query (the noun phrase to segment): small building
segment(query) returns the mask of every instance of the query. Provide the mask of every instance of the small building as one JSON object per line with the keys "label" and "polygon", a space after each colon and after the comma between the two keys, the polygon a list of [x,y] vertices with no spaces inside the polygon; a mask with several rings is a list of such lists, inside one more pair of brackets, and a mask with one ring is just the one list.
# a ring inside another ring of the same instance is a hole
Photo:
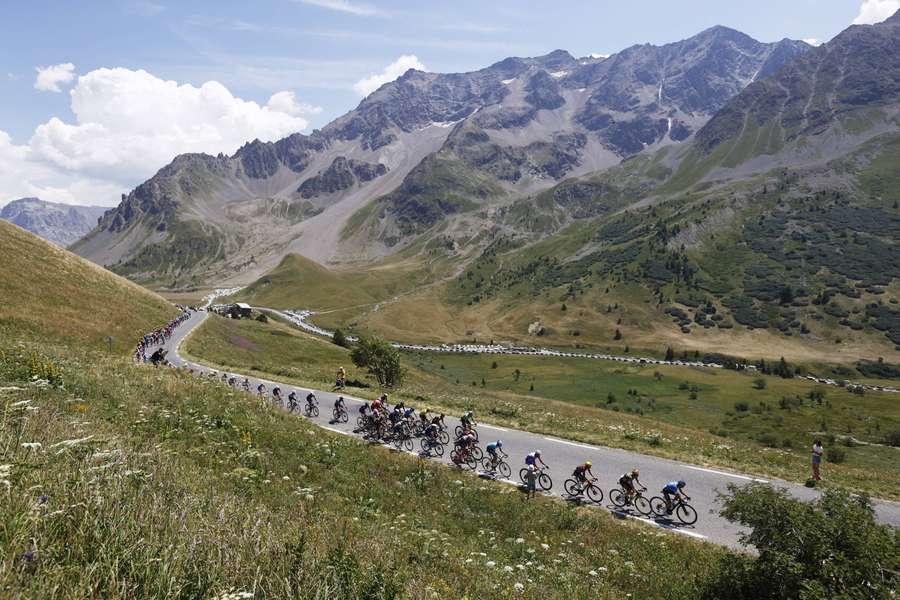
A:
{"label": "small building", "polygon": [[245,303],[237,303],[233,305],[232,314],[234,316],[237,318],[247,318],[251,317],[252,313],[252,309],[250,305]]}

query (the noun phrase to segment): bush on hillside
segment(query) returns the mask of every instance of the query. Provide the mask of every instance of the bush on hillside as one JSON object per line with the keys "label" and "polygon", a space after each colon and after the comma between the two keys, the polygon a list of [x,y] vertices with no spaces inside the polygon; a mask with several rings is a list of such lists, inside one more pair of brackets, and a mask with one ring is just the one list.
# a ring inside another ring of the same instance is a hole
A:
{"label": "bush on hillside", "polygon": [[349,342],[346,337],[346,336],[342,330],[338,328],[333,334],[332,338],[332,342],[336,345],[347,348],[349,346]]}
{"label": "bush on hillside", "polygon": [[785,490],[755,483],[742,487],[729,484],[729,491],[721,497],[725,505],[720,514],[750,530],[741,535],[741,543],[757,548],[757,557],[733,554],[722,559],[719,571],[703,594],[705,598],[729,598],[733,600],[765,600],[854,598],[891,599],[900,582],[900,534],[889,526],[877,524],[871,503],[866,496],[853,496],[846,491],[829,489],[814,504],[793,499]]}
{"label": "bush on hillside", "polygon": [[383,339],[373,336],[362,336],[351,352],[351,359],[357,367],[364,368],[375,377],[379,384],[392,387],[399,386],[402,382],[405,372],[401,364],[399,351]]}

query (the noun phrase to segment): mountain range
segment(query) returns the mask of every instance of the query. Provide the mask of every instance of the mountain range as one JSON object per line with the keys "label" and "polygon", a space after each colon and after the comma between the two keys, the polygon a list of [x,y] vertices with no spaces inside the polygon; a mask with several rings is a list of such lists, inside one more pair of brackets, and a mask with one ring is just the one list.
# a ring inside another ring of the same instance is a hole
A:
{"label": "mountain range", "polygon": [[100,218],[107,209],[103,207],[70,205],[47,202],[34,197],[15,199],[0,209],[0,219],[6,220],[58,245],[65,247],[78,240],[96,227]]}
{"label": "mountain range", "polygon": [[[764,44],[730,28],[715,27],[673,44],[633,46],[607,58],[576,58],[561,49],[537,58],[509,58],[472,73],[440,74],[411,70],[366,97],[357,108],[310,135],[296,134],[274,143],[250,142],[232,156],[182,155],[124,198],[73,250],[136,280],[162,287],[251,282],[294,253],[344,271],[416,264],[429,271],[434,300],[457,317],[477,309],[480,321],[506,322],[497,332],[522,332],[556,298],[572,303],[585,294],[583,317],[604,324],[586,339],[610,339],[613,328],[602,296],[618,289],[629,306],[650,305],[634,319],[645,340],[661,340],[674,331],[677,343],[709,344],[718,332],[733,340],[732,328],[764,329],[809,343],[869,344],[860,331],[900,345],[900,312],[879,303],[900,277],[896,261],[900,107],[900,14],[878,25],[850,27],[820,48],[790,40]],[[585,328],[557,315],[560,338]],[[398,316],[385,307],[375,321]],[[410,308],[395,298],[395,310]]]}

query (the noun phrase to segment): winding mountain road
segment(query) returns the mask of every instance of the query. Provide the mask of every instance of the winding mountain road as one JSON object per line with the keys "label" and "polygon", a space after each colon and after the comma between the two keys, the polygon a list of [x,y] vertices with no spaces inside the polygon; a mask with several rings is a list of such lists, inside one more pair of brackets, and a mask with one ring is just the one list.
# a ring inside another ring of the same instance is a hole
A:
{"label": "winding mountain road", "polygon": [[[753,481],[765,481],[787,489],[792,496],[809,501],[818,497],[818,491],[793,483],[768,479],[640,454],[635,452],[580,443],[536,433],[521,431],[479,423],[480,446],[501,438],[515,480],[527,453],[540,448],[546,463],[552,467],[549,473],[553,479],[552,495],[564,496],[563,485],[576,465],[586,460],[593,461],[593,470],[605,495],[602,506],[623,518],[637,519],[679,534],[735,548],[742,548],[739,542],[740,527],[718,515],[719,505],[717,492],[725,490],[728,484],[743,484]],[[648,488],[645,497],[657,496],[667,481],[682,479],[687,482],[686,490],[699,517],[694,526],[684,526],[665,519],[648,519],[627,511],[619,511],[608,500],[609,489],[617,486],[618,477],[634,468],[640,469],[640,479]],[[343,435],[361,437],[354,432],[357,410],[363,400],[344,394],[350,416],[349,423],[331,423],[332,404],[338,395],[329,391],[313,390],[319,400],[320,416],[311,420],[321,427]],[[184,359],[179,352],[182,341],[210,315],[205,311],[198,311],[177,327],[172,336],[165,344],[170,362],[177,367],[191,368],[200,373],[207,373],[213,369]],[[877,500],[874,507],[879,521],[900,527],[900,503]],[[273,380],[250,377],[251,389],[255,390],[260,381],[270,390],[277,384],[284,390],[285,397],[291,389],[297,389],[302,401],[308,390]],[[451,432],[459,421],[449,416],[446,420]],[[434,459],[450,464],[448,450],[443,459]]]}

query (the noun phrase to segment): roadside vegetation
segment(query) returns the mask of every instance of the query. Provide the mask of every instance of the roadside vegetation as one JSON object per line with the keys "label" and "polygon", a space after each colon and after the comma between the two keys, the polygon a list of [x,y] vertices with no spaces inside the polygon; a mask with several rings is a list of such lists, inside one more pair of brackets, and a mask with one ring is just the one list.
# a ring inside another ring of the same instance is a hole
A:
{"label": "roadside vegetation", "polygon": [[[728,370],[624,365],[602,361],[504,356],[401,353],[407,373],[403,386],[394,392],[413,404],[456,414],[473,408],[487,422],[671,458],[801,482],[809,475],[809,449],[815,437],[822,437],[829,449],[827,482],[898,500],[900,482],[895,431],[900,428],[900,412],[892,395],[871,393],[859,395],[837,387],[821,386],[802,380],[744,374]],[[347,368],[350,394],[373,399],[381,390],[364,370],[353,367],[347,349],[273,320],[265,327],[256,322],[216,318],[208,320],[183,346],[187,354],[209,365],[266,376],[277,376],[301,386],[330,388],[338,365]],[[758,378],[766,384],[759,390]]]}

